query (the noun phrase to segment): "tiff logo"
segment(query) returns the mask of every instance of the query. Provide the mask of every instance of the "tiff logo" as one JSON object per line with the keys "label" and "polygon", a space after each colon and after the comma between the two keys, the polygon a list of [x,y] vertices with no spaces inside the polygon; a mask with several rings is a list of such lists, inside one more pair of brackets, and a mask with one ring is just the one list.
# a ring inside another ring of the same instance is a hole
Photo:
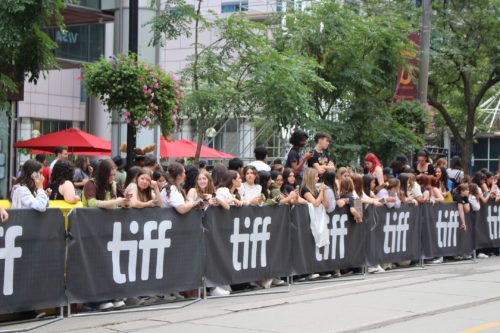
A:
{"label": "tiff logo", "polygon": [[[233,233],[230,237],[230,242],[233,244],[232,257],[233,268],[237,271],[248,269],[249,263],[249,253],[251,248],[251,256],[250,268],[257,268],[257,251],[260,242],[260,267],[267,267],[267,243],[270,239],[270,233],[267,229],[271,223],[271,217],[258,217],[254,219],[252,231],[251,233],[240,233],[240,219],[235,217],[233,224]],[[248,216],[244,221],[244,228],[249,229],[251,225],[251,220]],[[241,246],[243,249],[243,254],[240,262],[240,252]]]}
{"label": "tiff logo", "polygon": [[[386,213],[386,223],[383,228],[384,234],[384,253],[388,254],[398,252],[406,252],[406,246],[407,232],[409,228],[408,220],[410,216],[409,212],[396,212],[392,213]],[[396,224],[391,224],[391,222],[396,222]]]}
{"label": "tiff logo", "polygon": [[500,211],[499,211],[497,206],[488,206],[488,214],[486,220],[488,225],[489,233],[490,240],[495,240],[500,239]]}
{"label": "tiff logo", "polygon": [[348,221],[348,217],[347,213],[342,215],[333,215],[330,223],[331,227],[329,231],[330,240],[330,244],[323,247],[323,254],[320,253],[320,248],[316,247],[316,260],[318,261],[333,260],[337,259],[337,241],[339,245],[338,255],[338,259],[343,259],[345,256],[345,238],[348,234],[348,230],[346,226],[346,222]]}
{"label": "tiff logo", "polygon": [[15,242],[17,237],[22,236],[23,232],[23,228],[20,226],[11,226],[5,232],[3,227],[0,227],[0,237],[5,237],[5,244],[4,248],[0,248],[0,260],[4,260],[4,270],[3,291],[3,295],[7,296],[13,294],[14,273],[14,260],[22,257],[22,247],[15,247]]}
{"label": "tiff logo", "polygon": [[[459,215],[458,211],[451,211],[445,210],[444,213],[440,210],[438,213],[438,222],[437,220],[436,225],[438,240],[438,248],[449,247],[457,247],[457,230],[459,227]],[[445,219],[449,221],[443,221],[443,214]]]}
{"label": "tiff logo", "polygon": [[[128,281],[132,282],[136,281],[136,274],[138,250],[142,250],[141,280],[145,281],[149,279],[149,271],[151,250],[155,250],[157,254],[156,259],[156,270],[155,279],[163,279],[163,266],[165,249],[171,247],[171,239],[166,237],[166,232],[172,228],[172,222],[168,220],[164,220],[159,223],[155,221],[149,221],[144,224],[143,231],[143,239],[138,241],[136,240],[122,240],[122,222],[115,222],[113,226],[113,239],[107,243],[107,249],[112,255],[113,279],[115,283],[122,284],[127,282],[127,275],[121,272],[120,265],[120,257],[122,252],[128,253]],[[139,224],[135,221],[131,221],[129,228],[130,232],[135,236],[139,231]],[[153,231],[157,231],[158,238],[152,238]]]}

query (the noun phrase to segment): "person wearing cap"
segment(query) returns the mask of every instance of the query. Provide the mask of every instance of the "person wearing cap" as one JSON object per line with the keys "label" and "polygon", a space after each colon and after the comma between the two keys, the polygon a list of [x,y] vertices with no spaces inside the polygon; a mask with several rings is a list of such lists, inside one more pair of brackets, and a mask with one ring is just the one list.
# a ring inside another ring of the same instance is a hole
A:
{"label": "person wearing cap", "polygon": [[112,159],[115,164],[116,164],[117,170],[115,178],[116,185],[123,189],[125,183],[126,177],[126,172],[124,169],[126,165],[126,160],[121,157],[121,156],[118,155],[112,158]]}

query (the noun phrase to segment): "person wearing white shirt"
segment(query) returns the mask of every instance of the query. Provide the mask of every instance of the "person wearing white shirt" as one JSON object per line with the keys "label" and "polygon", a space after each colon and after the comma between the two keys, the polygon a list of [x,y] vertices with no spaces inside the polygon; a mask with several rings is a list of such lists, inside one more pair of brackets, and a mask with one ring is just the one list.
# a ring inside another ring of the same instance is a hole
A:
{"label": "person wearing white shirt", "polygon": [[255,167],[251,165],[248,165],[243,169],[244,181],[238,189],[240,195],[242,200],[249,202],[249,204],[254,205],[259,204],[262,200],[262,185],[256,184],[258,175]]}
{"label": "person wearing white shirt", "polygon": [[383,201],[388,208],[392,208],[399,209],[401,205],[401,202],[399,197],[400,185],[400,181],[395,178],[391,178],[388,182],[387,187],[380,190],[377,195],[380,199],[384,199]]}
{"label": "person wearing white shirt", "polygon": [[52,172],[52,170],[56,162],[61,159],[67,159],[68,157],[68,147],[62,146],[57,146],[54,151],[55,152],[56,158],[51,162],[50,167],[50,172]]}
{"label": "person wearing white shirt", "polygon": [[194,201],[186,201],[185,195],[180,185],[184,182],[185,177],[185,173],[184,168],[181,164],[175,162],[170,164],[168,168],[169,180],[169,184],[161,191],[162,203],[162,207],[170,207],[174,208],[177,212],[181,214],[185,214],[201,203],[201,199]]}
{"label": "person wearing white shirt", "polygon": [[258,147],[254,149],[255,159],[257,160],[250,163],[249,164],[249,165],[254,167],[258,171],[256,172],[262,171],[266,171],[270,172],[271,171],[271,167],[266,163],[265,164],[265,160],[267,156],[267,152],[266,148],[262,147]]}
{"label": "person wearing white shirt", "polygon": [[43,165],[37,161],[33,160],[29,160],[24,163],[20,176],[17,181],[17,184],[13,187],[11,197],[11,208],[15,209],[19,209],[23,208],[32,209],[42,212],[45,212],[49,203],[49,198],[43,188],[43,184],[44,178],[42,173],[43,169]]}

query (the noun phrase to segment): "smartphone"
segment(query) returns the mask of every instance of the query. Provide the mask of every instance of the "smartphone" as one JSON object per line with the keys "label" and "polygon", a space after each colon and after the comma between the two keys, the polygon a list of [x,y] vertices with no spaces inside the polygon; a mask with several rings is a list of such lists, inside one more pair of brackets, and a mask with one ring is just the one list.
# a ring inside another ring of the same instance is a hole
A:
{"label": "smartphone", "polygon": [[382,198],[378,201],[381,203],[385,203],[385,198]]}

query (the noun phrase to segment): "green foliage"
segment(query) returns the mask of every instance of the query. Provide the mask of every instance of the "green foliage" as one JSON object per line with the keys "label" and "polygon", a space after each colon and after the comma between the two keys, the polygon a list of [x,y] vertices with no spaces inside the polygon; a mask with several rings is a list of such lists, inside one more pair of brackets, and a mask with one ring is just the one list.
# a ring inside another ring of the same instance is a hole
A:
{"label": "green foliage", "polygon": [[204,22],[202,29],[215,29],[218,33],[218,40],[207,46],[200,45],[200,52],[189,58],[189,62],[182,73],[182,78],[191,83],[192,88],[187,95],[183,105],[189,118],[199,120],[198,124],[202,127],[229,116],[245,115],[251,117],[258,115],[263,117],[277,126],[298,125],[313,115],[312,98],[312,86],[316,85],[331,90],[331,86],[316,75],[317,66],[312,59],[295,54],[287,50],[281,51],[273,48],[267,36],[267,27],[263,24],[249,21],[244,15],[236,14],[226,18],[217,19],[211,23]]}
{"label": "green foliage", "polygon": [[500,81],[500,42],[498,33],[500,29],[500,0],[471,0],[469,1],[434,1],[430,61],[429,91],[428,100],[431,105],[437,109],[462,150],[463,158],[467,168],[470,161],[469,157],[471,152],[477,117],[477,109],[482,100],[494,92]]}
{"label": "green foliage", "polygon": [[102,59],[97,62],[85,65],[83,71],[83,80],[88,93],[99,98],[109,111],[114,110],[120,110],[127,123],[137,128],[146,127],[152,128],[156,125],[160,125],[163,135],[167,136],[174,129],[180,101],[184,96],[180,89],[180,84],[176,82],[174,77],[169,75],[158,66],[146,64],[136,60],[135,55],[119,55],[108,59]]}
{"label": "green foliage", "polygon": [[[184,35],[188,37],[191,35],[191,22],[196,16],[196,14],[192,7],[187,4],[184,0],[167,0],[163,2],[163,8],[160,8],[157,15],[145,25],[151,25],[151,31],[155,33],[149,45],[158,45],[163,46],[163,40],[172,40],[180,37]],[[157,0],[152,0],[150,4],[151,7],[157,8]]]}
{"label": "green foliage", "polygon": [[397,67],[404,65],[401,50],[409,51],[412,47],[406,35],[414,29],[406,15],[401,14],[403,6],[396,10],[395,4],[390,5],[379,1],[367,1],[362,15],[358,7],[351,5],[343,6],[331,1],[321,1],[313,4],[302,12],[286,12],[282,18],[285,28],[277,27],[274,32],[274,38],[277,49],[297,53],[315,60],[318,65],[316,69],[318,76],[336,88],[327,90],[320,86],[312,85],[313,93],[314,115],[307,124],[307,129],[315,131],[326,131],[333,136],[332,153],[338,164],[355,164],[359,158],[368,151],[373,151],[384,161],[388,162],[398,154],[406,153],[422,143],[418,135],[409,124],[415,121],[412,111],[400,105],[394,106],[406,112],[393,112],[391,102],[394,92]]}
{"label": "green foliage", "polygon": [[14,91],[14,82],[22,82],[26,76],[30,81],[36,83],[43,71],[58,67],[53,52],[56,45],[43,30],[53,19],[59,27],[63,28],[61,12],[65,5],[65,0],[1,0],[0,5],[0,70],[9,64],[14,64],[14,81],[11,80],[4,75],[0,76],[0,102],[6,100],[7,91]]}

